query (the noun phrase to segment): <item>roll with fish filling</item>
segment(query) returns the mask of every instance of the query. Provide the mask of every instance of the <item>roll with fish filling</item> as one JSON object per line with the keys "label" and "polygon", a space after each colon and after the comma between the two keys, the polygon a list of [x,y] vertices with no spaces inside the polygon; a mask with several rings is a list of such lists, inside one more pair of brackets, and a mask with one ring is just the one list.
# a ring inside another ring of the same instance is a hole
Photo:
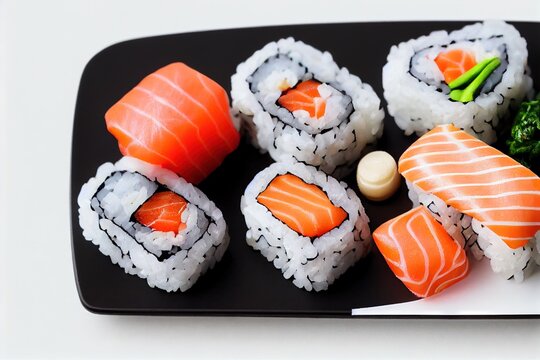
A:
{"label": "roll with fish filling", "polygon": [[123,268],[126,272],[146,279],[150,287],[156,287],[167,291],[188,290],[207,269],[213,267],[222,257],[229,243],[229,236],[221,211],[199,190],[170,171],[134,158],[124,157],[115,164],[106,163],[100,166],[95,177],[91,178],[82,188],[78,198],[79,212],[79,220],[85,239],[97,245],[102,253],[110,257],[111,261]]}
{"label": "roll with fish filling", "polygon": [[476,258],[489,257],[493,271],[505,277],[522,281],[527,273],[533,268],[532,254],[535,240],[540,234],[540,178],[531,171],[508,156],[452,125],[440,125],[423,136],[410,146],[402,155],[399,161],[399,171],[405,178],[409,187],[409,196],[415,205],[424,205],[445,228],[451,236],[463,246],[470,249]]}
{"label": "roll with fish filling", "polygon": [[420,135],[440,124],[453,124],[489,144],[494,143],[497,138],[496,129],[509,119],[509,108],[517,106],[532,89],[532,79],[527,73],[527,44],[514,27],[502,21],[487,21],[467,26],[454,32],[437,31],[425,36],[405,42],[391,48],[383,73],[384,96],[388,103],[388,111],[395,119],[397,125],[408,135],[414,132]]}
{"label": "roll with fish filling", "polygon": [[256,175],[246,189],[241,201],[241,207],[248,229],[246,236],[247,243],[260,252],[281,271],[286,279],[292,278],[297,287],[315,291],[326,290],[337,278],[362,257],[366,255],[371,245],[371,237],[366,214],[360,200],[352,189],[348,188],[346,184],[338,181],[313,167],[298,163],[274,163]]}
{"label": "roll with fish filling", "polygon": [[238,112],[243,120],[243,127],[250,137],[254,145],[264,152],[268,151],[272,158],[277,161],[297,161],[312,165],[327,173],[340,177],[350,172],[367,144],[372,143],[382,134],[384,113],[380,106],[380,100],[369,85],[363,82],[345,68],[339,68],[328,52],[323,52],[292,38],[286,38],[266,45],[237,67],[237,72],[231,78],[232,88],[231,92],[233,109]]}

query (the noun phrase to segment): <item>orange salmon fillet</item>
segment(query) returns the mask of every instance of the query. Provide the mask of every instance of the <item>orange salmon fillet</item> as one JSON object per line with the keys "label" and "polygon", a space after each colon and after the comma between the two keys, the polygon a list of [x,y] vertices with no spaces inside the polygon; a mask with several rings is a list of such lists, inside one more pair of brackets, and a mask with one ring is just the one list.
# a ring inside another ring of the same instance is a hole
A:
{"label": "orange salmon fillet", "polygon": [[531,171],[508,156],[452,125],[440,125],[422,136],[403,153],[399,161],[399,172],[410,182],[426,192],[437,196],[448,205],[476,219],[495,233],[511,248],[515,249],[524,246],[540,229],[540,178]]}
{"label": "orange salmon fillet", "polygon": [[199,183],[222,163],[226,155],[232,152],[239,144],[239,135],[231,120],[227,93],[220,85],[202,74],[182,63],[173,63],[162,68],[144,78],[136,87],[131,90],[109,109],[105,115],[107,128],[117,139],[122,153],[171,170],[193,183]]}
{"label": "orange salmon fillet", "polygon": [[321,83],[314,80],[307,80],[300,83],[293,88],[286,90],[278,100],[278,103],[289,111],[293,112],[297,110],[304,110],[309,113],[310,117],[318,119],[325,115],[326,106],[326,102],[320,95],[318,88]]}
{"label": "orange salmon fillet", "polygon": [[455,242],[445,230],[429,213],[424,207],[419,206],[383,224],[373,232],[373,238],[377,247],[394,273],[405,285],[411,292],[420,297],[427,297],[433,295],[458,282],[467,275],[469,266],[465,251]]}
{"label": "orange salmon fillet", "polygon": [[334,206],[326,194],[316,185],[308,184],[298,177],[290,174],[280,175],[273,179],[265,190],[257,196],[257,201],[268,209],[273,215],[299,234],[309,237],[315,237],[320,236],[338,226],[345,220],[347,214],[342,208]]}
{"label": "orange salmon fillet", "polygon": [[434,60],[437,65],[439,69],[443,74],[446,83],[449,83],[456,79],[464,73],[476,65],[476,62],[474,54],[468,51],[457,49],[455,49],[440,53]]}
{"label": "orange salmon fillet", "polygon": [[181,216],[187,205],[186,199],[171,191],[164,191],[162,192],[158,192],[151,196],[135,213],[135,219],[140,223],[156,231],[167,232],[173,231],[176,236],[181,231],[187,227],[181,220]]}

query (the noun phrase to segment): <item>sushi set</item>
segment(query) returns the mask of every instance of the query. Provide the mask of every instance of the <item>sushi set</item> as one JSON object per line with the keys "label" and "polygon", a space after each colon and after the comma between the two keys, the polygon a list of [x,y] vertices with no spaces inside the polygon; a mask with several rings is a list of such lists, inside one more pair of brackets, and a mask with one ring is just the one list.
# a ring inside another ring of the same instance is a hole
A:
{"label": "sushi set", "polygon": [[[73,133],[71,181],[72,248],[77,287],[82,304],[91,312],[115,314],[154,314],[349,317],[355,316],[539,316],[540,262],[540,95],[534,90],[540,82],[539,23],[474,22],[420,22],[306,25],[200,32],[138,39],[112,45],[91,58],[83,73],[78,94]],[[502,287],[510,288],[491,309],[486,295]],[[528,305],[512,311],[513,300]]]}

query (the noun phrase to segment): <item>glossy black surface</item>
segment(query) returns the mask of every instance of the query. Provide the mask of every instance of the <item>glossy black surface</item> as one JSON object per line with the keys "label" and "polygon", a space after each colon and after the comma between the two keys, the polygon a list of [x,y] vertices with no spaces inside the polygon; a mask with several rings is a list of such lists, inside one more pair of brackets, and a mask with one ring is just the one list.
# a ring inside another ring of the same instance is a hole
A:
{"label": "glossy black surface", "polygon": [[[372,306],[410,301],[416,299],[394,276],[376,249],[365,259],[349,270],[326,291],[318,293],[298,289],[264,258],[245,243],[245,225],[239,206],[243,190],[256,173],[272,162],[268,155],[262,155],[245,143],[199,186],[221,209],[229,226],[231,244],[222,261],[185,293],[169,293],[149,287],[145,280],[127,274],[98,251],[97,247],[84,239],[78,221],[76,200],[82,184],[95,174],[100,163],[117,161],[121,156],[115,140],[105,129],[104,115],[107,109],[146,75],[171,62],[181,61],[214,79],[228,90],[236,66],[265,44],[283,37],[291,36],[332,54],[336,62],[371,85],[386,106],[382,95],[381,72],[391,45],[440,29],[453,30],[467,24],[455,22],[399,22],[395,23],[363,23],[287,26],[224,30],[172,35],[132,40],[111,46],[97,54],[87,65],[81,79],[74,120],[71,179],[72,246],[77,285],[82,303],[89,311],[101,313],[148,314],[173,314],[349,317],[352,308]],[[395,196],[381,204],[362,199],[373,229],[385,221],[410,209],[406,188],[404,184]],[[385,130],[377,148],[390,152],[396,159],[416,137],[405,137],[388,114],[385,119]],[[515,25],[529,43],[529,64],[535,77],[540,71],[540,52],[539,23],[516,23]],[[345,180],[356,189],[355,180],[352,174]]]}

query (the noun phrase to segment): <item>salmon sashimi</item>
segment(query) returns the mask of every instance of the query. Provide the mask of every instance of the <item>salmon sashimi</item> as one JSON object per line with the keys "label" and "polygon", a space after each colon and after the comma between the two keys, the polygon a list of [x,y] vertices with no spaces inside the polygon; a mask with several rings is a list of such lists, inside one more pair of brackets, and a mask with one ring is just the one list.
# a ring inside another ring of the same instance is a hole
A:
{"label": "salmon sashimi", "polygon": [[171,170],[193,183],[199,183],[223,162],[221,161],[239,145],[239,134],[234,125],[231,118],[227,93],[222,87],[211,79],[182,63],[173,63],[162,68],[146,77],[108,110],[105,116],[107,128],[117,139],[122,154],[138,158],[142,160]]}
{"label": "salmon sashimi", "polygon": [[186,199],[171,191],[162,191],[154,194],[137,210],[134,216],[137,221],[155,231],[168,232],[172,232],[176,235],[181,231],[187,227],[181,220],[181,216],[187,205]]}
{"label": "salmon sashimi", "polygon": [[513,250],[525,245],[540,229],[540,178],[531,171],[508,156],[452,125],[440,125],[421,137],[404,152],[399,161],[399,172],[410,182],[425,192],[436,196],[458,211],[474,218],[491,230]]}
{"label": "salmon sashimi", "polygon": [[265,190],[258,195],[257,200],[260,204],[264,205],[273,215],[299,234],[309,237],[317,237],[339,226],[346,219],[347,215],[346,211],[339,207],[334,206],[328,197],[320,188],[315,185],[305,183],[301,178],[291,174],[280,175],[273,179]]}
{"label": "salmon sashimi", "polygon": [[458,282],[467,275],[469,266],[465,251],[450,237],[441,224],[436,221],[423,206],[419,206],[383,224],[373,232],[373,238],[377,247],[394,273],[405,285],[411,292],[420,297],[427,297],[433,295]]}
{"label": "salmon sashimi", "polygon": [[326,109],[326,102],[320,95],[318,88],[321,84],[320,82],[313,80],[307,80],[298,84],[294,87],[285,91],[278,100],[279,104],[292,112],[299,110],[304,110],[309,113],[310,117],[319,119],[324,116]]}
{"label": "salmon sashimi", "polygon": [[459,49],[453,49],[439,54],[434,60],[444,77],[446,83],[448,84],[459,77],[467,71],[476,65],[476,60],[474,54],[471,52]]}

